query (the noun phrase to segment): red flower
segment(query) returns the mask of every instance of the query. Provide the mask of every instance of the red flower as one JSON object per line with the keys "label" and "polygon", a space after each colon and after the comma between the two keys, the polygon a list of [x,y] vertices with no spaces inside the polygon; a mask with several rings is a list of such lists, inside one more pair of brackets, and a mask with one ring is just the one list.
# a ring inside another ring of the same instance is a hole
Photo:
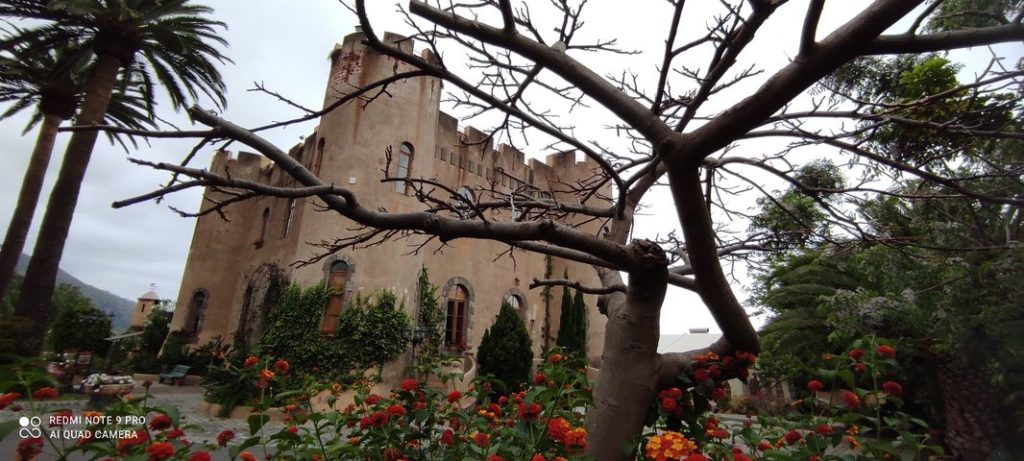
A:
{"label": "red flower", "polygon": [[246,451],[244,451],[239,455],[239,459],[242,461],[258,461],[258,458],[250,452]]}
{"label": "red flower", "polygon": [[730,435],[728,431],[723,429],[717,428],[708,431],[708,435],[709,435],[715,438],[724,439],[729,438]]}
{"label": "red flower", "polygon": [[200,451],[192,454],[188,459],[188,461],[211,461],[211,457],[209,453],[204,451]]}
{"label": "red flower", "polygon": [[770,450],[773,448],[772,444],[767,441],[763,440],[758,443],[757,448],[759,450],[765,451]]}
{"label": "red flower", "polygon": [[59,391],[52,387],[45,387],[35,391],[32,395],[34,399],[39,400],[48,400],[57,398],[59,395]]}
{"label": "red flower", "polygon": [[472,439],[474,443],[478,446],[482,448],[487,448],[490,444],[490,438],[489,434],[476,432],[472,435]]}
{"label": "red flower", "polygon": [[549,362],[553,363],[557,363],[562,361],[564,357],[560,354],[555,353],[557,354],[553,354],[548,358]]}
{"label": "red flower", "polygon": [[815,429],[815,433],[825,436],[831,435],[833,430],[832,427],[826,424],[819,424]]}
{"label": "red flower", "polygon": [[541,454],[534,454],[530,461],[547,461],[547,459]]}
{"label": "red flower", "polygon": [[165,432],[164,435],[167,439],[175,439],[183,436],[185,432],[181,429],[172,429],[172,430]]}
{"label": "red flower", "polygon": [[402,416],[406,415],[406,409],[402,406],[397,404],[393,404],[387,408],[387,414],[391,416]]}
{"label": "red flower", "polygon": [[538,385],[542,385],[547,381],[547,377],[543,374],[541,373],[537,373],[534,377],[533,382]]}
{"label": "red flower", "polygon": [[447,399],[449,403],[453,403],[459,400],[460,399],[462,394],[458,390],[454,390],[448,394]]}
{"label": "red flower", "polygon": [[9,393],[5,393],[0,396],[0,410],[4,409],[10,405],[16,400],[21,397],[21,394],[16,392]]}
{"label": "red flower", "polygon": [[714,364],[713,364],[708,367],[709,374],[712,378],[716,379],[720,377],[722,373],[721,369],[718,365]]}
{"label": "red flower", "polygon": [[880,357],[887,358],[892,358],[896,356],[896,351],[893,347],[886,345],[880,345],[877,349],[877,353]]}
{"label": "red flower", "polygon": [[293,425],[291,426],[289,426],[285,429],[289,432],[293,434],[297,434],[298,432],[298,427]]}
{"label": "red flower", "polygon": [[449,446],[454,444],[454,432],[450,429],[445,430],[440,439],[440,443],[443,445],[447,445]]}
{"label": "red flower", "polygon": [[231,430],[224,430],[217,435],[217,441],[219,446],[224,447],[231,440],[235,437],[235,433]]}
{"label": "red flower", "polygon": [[706,458],[703,454],[697,453],[691,453],[686,457],[681,460],[682,461],[709,461],[707,457]]}
{"label": "red flower", "polygon": [[858,408],[860,404],[860,400],[858,396],[854,393],[847,390],[842,390],[841,396],[846,406],[850,408]]}
{"label": "red flower", "polygon": [[859,363],[854,366],[855,373],[862,373],[866,371],[867,367],[868,366],[862,363]]}
{"label": "red flower", "polygon": [[508,397],[503,395],[499,397],[497,402],[499,406],[500,405],[504,405],[507,403],[508,399]]}
{"label": "red flower", "polygon": [[853,359],[854,360],[859,361],[863,358],[864,354],[864,350],[857,348],[856,348],[849,351],[849,357]]}
{"label": "red flower", "polygon": [[795,430],[789,430],[784,436],[784,440],[789,444],[793,444],[797,442],[803,438],[802,434]]}
{"label": "red flower", "polygon": [[165,429],[170,427],[173,423],[170,417],[164,414],[159,414],[150,420],[149,425],[150,429],[156,431]]}
{"label": "red flower", "polygon": [[711,396],[712,400],[718,401],[722,400],[726,398],[726,393],[724,389],[719,387],[717,387],[712,390]]}
{"label": "red flower", "polygon": [[702,383],[710,379],[710,375],[707,369],[699,368],[694,371],[694,378],[697,383]]}
{"label": "red flower", "polygon": [[146,443],[149,439],[147,433],[137,429],[132,436],[127,438],[121,439],[118,441],[117,446],[118,451],[123,454],[130,450],[132,447]]}
{"label": "red flower", "polygon": [[255,356],[250,356],[244,361],[243,366],[245,368],[249,368],[255,365],[259,362],[259,359]]}
{"label": "red flower", "polygon": [[280,373],[285,374],[289,371],[290,367],[289,363],[283,359],[275,361],[274,368]]}
{"label": "red flower", "polygon": [[681,415],[682,409],[678,405],[677,401],[670,397],[665,397],[661,399],[661,405],[666,413],[677,417]]}
{"label": "red flower", "polygon": [[584,428],[575,428],[567,432],[563,444],[570,452],[582,452],[588,447],[588,434]]}
{"label": "red flower", "polygon": [[374,405],[378,403],[381,398],[381,397],[375,394],[370,394],[372,395],[367,396],[365,400],[366,403],[370,405]]}
{"label": "red flower", "polygon": [[489,455],[486,459],[486,461],[504,461],[504,460],[501,456],[496,454],[491,454],[493,455]]}
{"label": "red flower", "polygon": [[417,389],[419,384],[417,380],[411,378],[407,378],[402,381],[400,386],[403,391],[407,391],[411,392]]}
{"label": "red flower", "polygon": [[146,453],[150,455],[149,459],[152,461],[155,460],[160,460],[168,458],[174,455],[174,446],[168,442],[155,442],[146,449]]}
{"label": "red flower", "polygon": [[733,454],[733,460],[736,461],[752,461],[750,457],[743,453],[734,451]]}
{"label": "red flower", "polygon": [[42,438],[34,437],[24,439],[18,443],[17,447],[18,459],[21,460],[30,461],[41,453],[44,442]]}
{"label": "red flower", "polygon": [[825,390],[825,385],[820,381],[816,380],[812,380],[807,383],[807,389],[812,392],[820,392]]}
{"label": "red flower", "polygon": [[542,409],[540,405],[536,403],[532,403],[528,404],[521,404],[519,407],[519,418],[526,420],[533,420],[539,417]]}
{"label": "red flower", "polygon": [[887,381],[881,385],[883,390],[886,394],[895,397],[899,397],[902,395],[903,389],[901,385],[897,382],[893,381]]}

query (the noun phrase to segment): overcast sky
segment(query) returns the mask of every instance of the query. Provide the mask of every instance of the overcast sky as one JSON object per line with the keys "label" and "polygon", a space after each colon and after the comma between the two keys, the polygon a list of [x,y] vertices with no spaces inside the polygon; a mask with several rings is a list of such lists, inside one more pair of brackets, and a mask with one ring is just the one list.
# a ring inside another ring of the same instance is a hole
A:
{"label": "overcast sky", "polygon": [[[168,176],[127,163],[127,155],[155,161],[179,162],[192,146],[188,141],[155,140],[129,153],[100,140],[87,174],[61,267],[86,282],[132,300],[154,284],[160,297],[176,297],[195,221],[178,217],[168,206],[195,211],[200,202],[200,191],[178,193],[160,205],[149,203],[118,210],[111,209],[111,202],[154,190]],[[311,108],[321,105],[329,67],[328,54],[336,42],[354,30],[355,20],[336,0],[211,0],[200,2],[215,8],[215,17],[229,24],[224,36],[231,43],[225,54],[235,62],[222,67],[230,95],[225,117],[245,127],[299,116],[299,112],[259,93],[247,92],[256,81]],[[599,0],[591,1],[584,38],[618,37],[620,47],[642,51],[639,55],[611,58],[588,55],[575,56],[602,73],[619,75],[625,68],[646,76],[645,87],[654,86],[654,68],[659,63],[669,18],[666,1],[654,0],[628,3]],[[805,2],[792,2],[781,9],[762,30],[738,67],[755,63],[769,74],[788,62],[796,45]],[[36,133],[21,135],[27,115],[0,122],[0,148],[6,164],[0,171],[0,227],[6,229]],[[678,333],[692,327],[716,327],[697,299],[681,290],[672,290],[664,310],[662,332]],[[667,233],[678,225],[665,191],[658,191],[647,202],[647,212],[634,236],[645,237]],[[598,109],[574,115],[581,134],[610,143],[616,142],[604,127],[615,122]],[[863,7],[866,1],[828,2],[820,26],[820,37]],[[391,2],[372,1],[377,30],[406,31]],[[280,147],[287,149],[316,125],[312,122],[265,134]],[[703,30],[708,17],[699,10],[717,2],[694,2],[682,30]],[[57,174],[67,135],[60,137],[43,192],[47,195]],[[764,80],[757,80],[716,97],[709,107],[734,101]],[[47,197],[43,197],[25,252],[31,251]],[[212,152],[209,148],[196,159],[194,165],[207,167]],[[183,128],[190,128],[185,117],[165,115]],[[537,148],[526,153],[536,157],[548,153]],[[473,124],[485,129],[486,120]],[[171,109],[164,103],[164,115]]]}

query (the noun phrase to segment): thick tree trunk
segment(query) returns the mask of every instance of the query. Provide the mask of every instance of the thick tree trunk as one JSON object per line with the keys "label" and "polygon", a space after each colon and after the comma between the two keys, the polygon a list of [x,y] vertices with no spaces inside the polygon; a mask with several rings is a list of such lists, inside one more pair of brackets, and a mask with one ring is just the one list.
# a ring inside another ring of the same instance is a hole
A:
{"label": "thick tree trunk", "polygon": [[[609,302],[605,341],[600,373],[594,388],[594,402],[587,414],[586,424],[590,437],[588,455],[599,461],[625,461],[634,458],[624,453],[623,446],[641,434],[647,413],[656,395],[658,364],[657,348],[659,339],[660,311],[667,287],[667,261],[663,252],[656,244],[646,241],[632,243],[631,249],[645,257],[645,270],[630,273],[628,294],[614,294]],[[617,273],[609,271],[605,276],[618,277]]]}
{"label": "thick tree trunk", "polygon": [[[93,130],[75,132],[69,141],[58,178],[50,197],[40,231],[24,281],[15,315],[31,320],[31,327],[18,342],[17,353],[26,356],[37,355],[41,350],[48,323],[49,307],[61,258],[73,217],[82,183],[99,133]],[[76,121],[78,125],[100,124],[105,116],[115,85],[117,73],[121,65],[119,59],[101,53],[86,84],[86,92]]]}
{"label": "thick tree trunk", "polygon": [[1001,403],[1002,394],[986,375],[975,368],[945,362],[938,367],[939,385],[942,392],[946,419],[945,440],[954,455],[965,461],[988,461],[996,449],[1006,444],[1006,433],[1003,428],[1014,423],[1006,419],[1007,411]]}
{"label": "thick tree trunk", "polygon": [[10,282],[23,249],[35,212],[57,135],[59,126],[65,119],[58,114],[44,114],[39,133],[24,176],[15,210],[8,226],[0,252],[0,301],[7,295]]}

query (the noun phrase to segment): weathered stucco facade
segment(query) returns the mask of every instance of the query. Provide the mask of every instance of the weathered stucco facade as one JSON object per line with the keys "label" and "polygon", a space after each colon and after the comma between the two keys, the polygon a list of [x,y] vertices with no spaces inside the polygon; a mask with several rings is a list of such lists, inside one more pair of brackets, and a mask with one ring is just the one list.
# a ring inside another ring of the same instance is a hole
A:
{"label": "weathered stucco facade", "polygon": [[[344,268],[344,299],[386,288],[403,298],[412,319],[416,317],[417,275],[424,266],[438,287],[442,309],[452,309],[449,297],[459,295],[458,286],[465,297],[464,345],[473,352],[486,329],[492,324],[504,299],[515,299],[538,353],[549,330],[551,346],[558,330],[561,288],[552,289],[552,298],[546,303],[540,289],[527,289],[533,278],[544,278],[546,272],[559,279],[565,272],[591,286],[599,285],[593,268],[553,257],[549,269],[546,256],[517,250],[508,256],[509,245],[488,241],[462,239],[449,242],[438,252],[436,241],[413,253],[422,236],[397,239],[359,249],[346,249],[308,266],[292,265],[324,252],[314,243],[329,243],[356,233],[357,224],[323,208],[319,199],[266,198],[234,204],[227,209],[228,221],[213,213],[198,218],[171,329],[191,331],[200,344],[218,336],[229,342],[254,342],[261,333],[269,307],[260,302],[277,277],[305,286],[331,281],[333,269]],[[434,78],[421,77],[393,84],[371,102],[347,104],[323,116],[317,129],[289,154],[327,182],[349,188],[366,207],[400,212],[423,210],[423,206],[402,183],[382,182],[387,147],[392,150],[388,174],[395,177],[403,150],[410,152],[405,169],[410,178],[432,178],[454,189],[488,190],[507,196],[516,188],[532,190],[540,198],[543,191],[567,190],[566,185],[591,177],[598,166],[592,162],[577,162],[574,151],[549,155],[545,162],[526,161],[523,154],[504,144],[493,149],[474,142],[486,136],[474,128],[459,129],[456,119],[440,111],[441,82]],[[332,54],[332,67],[324,102],[325,108],[355,88],[408,69],[402,64],[365,48],[359,32],[346,37]],[[256,154],[219,152],[215,156],[210,171],[282,186],[296,184],[283,172]],[[588,295],[588,357],[597,362],[603,345],[605,319],[596,310],[596,297]],[[508,211],[486,213],[492,219],[512,219]],[[600,232],[600,223],[592,222],[579,226],[589,232]],[[411,48],[411,43],[388,33],[385,38]],[[207,189],[206,199],[223,199],[225,194]],[[553,198],[577,201],[565,193],[553,192]]]}

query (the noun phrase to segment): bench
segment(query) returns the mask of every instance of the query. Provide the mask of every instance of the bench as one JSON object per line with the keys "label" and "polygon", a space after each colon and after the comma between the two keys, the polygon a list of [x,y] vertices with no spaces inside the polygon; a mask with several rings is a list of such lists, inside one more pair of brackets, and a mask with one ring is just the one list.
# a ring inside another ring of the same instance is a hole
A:
{"label": "bench", "polygon": [[166,373],[159,373],[159,382],[163,382],[165,379],[169,380],[171,385],[182,382],[190,368],[189,366],[181,365],[176,365],[170,372]]}

